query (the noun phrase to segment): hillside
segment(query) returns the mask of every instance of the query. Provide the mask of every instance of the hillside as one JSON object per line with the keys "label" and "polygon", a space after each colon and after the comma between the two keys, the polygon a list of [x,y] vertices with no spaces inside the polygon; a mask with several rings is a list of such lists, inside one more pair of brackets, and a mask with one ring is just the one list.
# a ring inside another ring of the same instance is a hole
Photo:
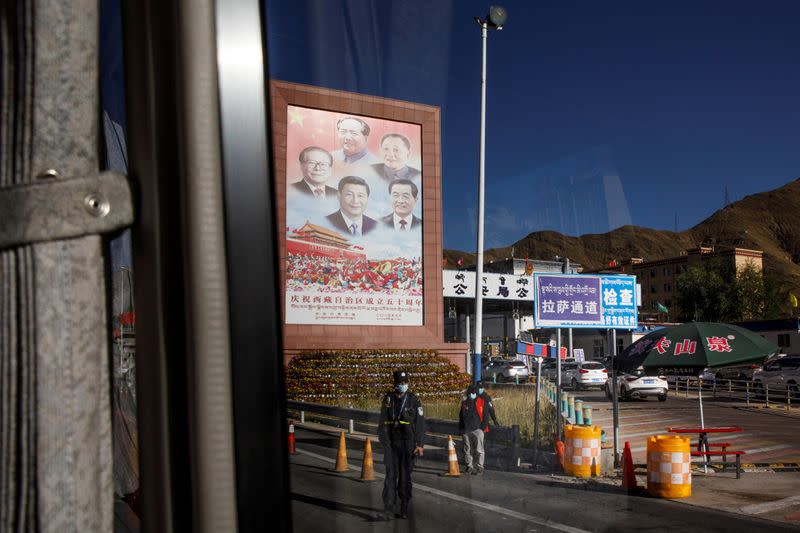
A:
{"label": "hillside", "polygon": [[[784,289],[798,290],[800,284],[800,180],[796,180],[780,188],[748,196],[727,206],[693,227],[678,233],[632,226],[625,226],[603,234],[589,234],[573,238],[553,231],[534,232],[507,247],[491,249],[485,252],[486,260],[510,257],[512,246],[516,256],[550,260],[557,255],[566,256],[589,269],[601,268],[613,259],[619,260],[634,257],[652,260],[678,255],[681,251],[702,244],[711,245],[718,248],[734,246],[765,251],[765,272],[773,276]],[[474,264],[475,254],[452,250],[444,250],[444,257],[449,268],[454,268],[459,257],[463,257],[465,265]]]}

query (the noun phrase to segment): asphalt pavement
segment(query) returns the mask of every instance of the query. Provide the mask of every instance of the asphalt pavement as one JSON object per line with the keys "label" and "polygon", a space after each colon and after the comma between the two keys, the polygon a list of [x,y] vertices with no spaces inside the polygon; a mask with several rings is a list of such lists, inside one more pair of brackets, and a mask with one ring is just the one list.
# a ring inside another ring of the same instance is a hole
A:
{"label": "asphalt pavement", "polygon": [[[711,435],[709,441],[714,442],[729,442],[732,449],[745,451],[742,461],[745,465],[766,464],[800,464],[800,409],[765,408],[720,398],[716,400],[703,396],[705,427],[720,426],[741,426],[744,431],[738,433]],[[651,435],[666,434],[667,427],[700,427],[699,402],[696,395],[688,397],[670,390],[670,396],[666,402],[660,402],[653,398],[620,402],[620,450],[626,440],[630,442],[634,463],[645,463],[646,439]],[[601,390],[577,391],[576,396],[593,407],[593,424],[599,425],[605,430],[608,443],[613,437],[613,416],[612,405]],[[764,467],[746,466],[746,471],[756,471]]]}
{"label": "asphalt pavement", "polygon": [[446,463],[424,459],[418,460],[414,476],[414,495],[409,518],[380,522],[377,515],[383,508],[381,494],[383,483],[381,446],[373,441],[376,482],[359,481],[364,435],[354,435],[347,439],[350,472],[333,473],[338,443],[338,430],[321,426],[305,427],[298,425],[296,429],[298,454],[290,456],[292,513],[295,531],[331,532],[354,531],[616,531],[640,531],[648,529],[694,531],[800,531],[800,500],[797,496],[800,485],[800,473],[753,473],[736,480],[731,473],[693,476],[693,497],[679,501],[624,494],[616,476],[587,480],[579,480],[556,474],[487,470],[483,476],[442,477]]}

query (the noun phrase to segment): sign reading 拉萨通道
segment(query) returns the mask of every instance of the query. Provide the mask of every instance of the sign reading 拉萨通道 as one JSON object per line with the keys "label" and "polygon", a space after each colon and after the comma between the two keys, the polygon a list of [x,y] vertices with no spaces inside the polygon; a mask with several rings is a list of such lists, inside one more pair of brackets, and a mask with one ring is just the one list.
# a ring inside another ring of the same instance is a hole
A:
{"label": "sign reading \u62c9\u8428\u901a\u9053", "polygon": [[534,320],[536,327],[580,328],[635,329],[638,320],[635,276],[617,275],[602,275],[534,274],[533,280],[535,299],[535,313]]}

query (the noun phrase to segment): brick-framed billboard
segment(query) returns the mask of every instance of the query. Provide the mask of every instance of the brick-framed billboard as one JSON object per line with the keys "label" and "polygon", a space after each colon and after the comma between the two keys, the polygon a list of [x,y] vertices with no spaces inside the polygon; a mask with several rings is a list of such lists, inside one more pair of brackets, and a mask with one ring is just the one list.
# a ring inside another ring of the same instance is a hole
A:
{"label": "brick-framed billboard", "polygon": [[465,346],[443,343],[440,111],[436,107],[273,80],[271,90],[276,209],[280,250],[280,280],[286,357],[304,350],[333,349],[402,349],[425,348],[464,353]]}

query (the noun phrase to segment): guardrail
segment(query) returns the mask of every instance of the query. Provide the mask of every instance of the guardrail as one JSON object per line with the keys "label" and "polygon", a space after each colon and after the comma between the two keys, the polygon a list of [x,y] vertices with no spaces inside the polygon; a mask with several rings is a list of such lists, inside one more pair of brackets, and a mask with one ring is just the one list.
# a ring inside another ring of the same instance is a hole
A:
{"label": "guardrail", "polygon": [[[287,404],[287,410],[296,414],[295,418],[305,424],[307,412],[322,416],[316,422],[341,428],[346,427],[350,434],[357,430],[377,435],[377,425],[379,421],[379,412],[341,407],[290,400]],[[528,456],[530,451],[521,447],[519,425],[509,427],[493,426],[485,436],[486,464],[491,466],[509,469],[519,466],[523,456]],[[446,461],[448,434],[456,439],[460,438],[458,421],[426,418],[426,437],[425,444],[430,444],[441,448],[441,454],[426,451],[426,456],[434,456],[443,455]]]}
{"label": "guardrail", "polygon": [[789,410],[800,405],[800,388],[794,384],[783,386],[778,386],[745,380],[716,379],[712,380],[706,380],[693,377],[689,378],[678,378],[670,382],[670,388],[679,396],[683,395],[684,398],[696,397],[701,390],[704,397],[719,400],[727,400],[743,402],[748,405],[774,407],[780,407]]}

